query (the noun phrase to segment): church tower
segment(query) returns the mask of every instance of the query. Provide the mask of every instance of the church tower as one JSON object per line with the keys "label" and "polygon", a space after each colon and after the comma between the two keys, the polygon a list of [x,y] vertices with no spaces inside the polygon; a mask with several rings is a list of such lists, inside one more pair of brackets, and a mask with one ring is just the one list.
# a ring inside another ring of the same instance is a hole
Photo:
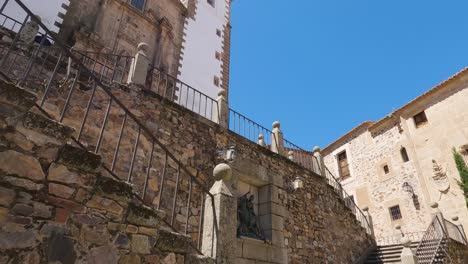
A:
{"label": "church tower", "polygon": [[220,87],[225,90],[228,95],[229,84],[230,47],[231,31],[230,17],[232,0],[188,0],[189,10],[184,30],[185,40],[183,47],[178,78],[187,84],[200,91],[212,98],[216,99]]}

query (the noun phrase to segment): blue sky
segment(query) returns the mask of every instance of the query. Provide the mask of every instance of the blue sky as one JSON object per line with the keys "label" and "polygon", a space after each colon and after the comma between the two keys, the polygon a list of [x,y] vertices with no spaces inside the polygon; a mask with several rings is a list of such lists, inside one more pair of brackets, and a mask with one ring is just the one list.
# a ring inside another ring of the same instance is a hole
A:
{"label": "blue sky", "polygon": [[230,100],[231,107],[269,128],[274,120],[280,120],[286,138],[304,148],[311,149],[316,145],[324,147],[364,121],[378,120],[449,77],[468,65],[468,1],[406,0],[381,1],[369,0],[295,0],[291,1],[269,0],[234,0],[232,11],[232,34]]}

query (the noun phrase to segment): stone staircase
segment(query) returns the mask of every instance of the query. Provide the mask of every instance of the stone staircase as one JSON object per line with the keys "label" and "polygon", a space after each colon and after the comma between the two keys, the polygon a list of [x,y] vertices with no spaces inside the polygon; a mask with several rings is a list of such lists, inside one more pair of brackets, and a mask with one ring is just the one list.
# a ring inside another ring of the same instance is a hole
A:
{"label": "stone staircase", "polygon": [[143,205],[130,185],[125,182],[103,176],[102,161],[100,156],[71,144],[71,139],[74,129],[46,117],[34,108],[37,98],[35,94],[0,80],[0,263],[73,263],[77,262],[98,263],[189,263],[209,264],[214,263],[213,259],[199,255],[191,245],[191,237],[173,232],[163,223],[165,212],[153,209]]}
{"label": "stone staircase", "polygon": [[[392,263],[401,263],[400,260],[400,256],[403,249],[403,246],[400,244],[392,244],[394,245],[379,246],[372,252],[364,263],[365,264],[371,264]],[[415,251],[419,243],[420,242],[414,242],[410,245],[414,252]]]}

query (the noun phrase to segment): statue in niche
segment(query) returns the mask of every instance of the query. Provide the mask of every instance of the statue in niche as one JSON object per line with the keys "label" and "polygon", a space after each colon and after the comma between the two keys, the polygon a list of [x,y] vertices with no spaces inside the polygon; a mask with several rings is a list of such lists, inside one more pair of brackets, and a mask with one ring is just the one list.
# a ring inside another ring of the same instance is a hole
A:
{"label": "statue in niche", "polygon": [[249,192],[239,198],[238,203],[238,218],[237,237],[243,236],[252,238],[256,239],[265,240],[265,236],[263,234],[262,230],[260,229],[258,219],[254,211],[254,206],[253,201],[255,197]]}

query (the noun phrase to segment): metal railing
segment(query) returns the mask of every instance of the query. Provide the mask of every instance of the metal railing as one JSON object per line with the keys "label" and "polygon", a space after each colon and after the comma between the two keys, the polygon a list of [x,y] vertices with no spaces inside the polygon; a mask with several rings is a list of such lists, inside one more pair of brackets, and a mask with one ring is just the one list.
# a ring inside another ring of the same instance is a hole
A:
{"label": "metal railing", "polygon": [[[166,216],[163,220],[172,230],[192,237],[195,249],[199,251],[204,218],[203,214],[205,198],[209,197],[214,210],[214,201],[213,196],[203,183],[208,177],[196,168],[189,168],[158,139],[157,132],[150,129],[111,92],[111,84],[118,78],[124,78],[128,58],[121,56],[94,57],[82,52],[71,51],[54,37],[54,47],[50,48],[49,53],[41,52],[47,49],[40,43],[34,47],[34,52],[27,53],[17,36],[9,43],[0,45],[5,45],[0,53],[2,65],[15,64],[8,72],[4,67],[0,68],[1,78],[38,93],[40,98],[36,106],[44,114],[75,129],[74,141],[78,146],[101,155],[103,160],[103,168],[110,176],[130,183],[138,194],[136,198],[146,205],[167,212]],[[49,36],[54,36],[50,30],[40,22],[21,0],[14,0],[27,14],[25,21],[30,18],[36,21]],[[215,210],[213,221],[216,222]]]}
{"label": "metal railing", "polygon": [[147,84],[147,89],[161,96],[170,100],[191,111],[212,121],[216,122],[219,120],[218,101],[197,90],[176,78],[153,66],[149,71],[151,77]]}
{"label": "metal railing", "polygon": [[382,237],[376,237],[375,239],[378,246],[397,245],[401,244],[401,242],[402,238],[406,238],[411,240],[413,242],[420,242],[425,233],[425,231],[416,231],[418,232],[414,232],[402,233],[394,235]]}
{"label": "metal railing", "polygon": [[447,236],[451,239],[455,241],[464,245],[468,245],[468,242],[466,238],[464,230],[462,225],[457,225],[448,220],[444,219],[445,223],[445,227],[447,228]]}
{"label": "metal railing", "polygon": [[229,109],[229,114],[228,125],[229,129],[237,134],[242,136],[255,143],[258,143],[259,137],[261,135],[266,147],[270,144],[276,144],[276,139],[272,138],[273,132],[265,127],[245,116],[232,109]]}
{"label": "metal railing", "polygon": [[416,254],[418,257],[418,263],[426,263],[428,264],[433,263],[436,261],[441,261],[445,259],[447,252],[447,242],[446,235],[444,229],[443,223],[444,219],[440,219],[440,217],[436,215],[433,219],[431,223],[426,231],[423,236],[416,250]]}

